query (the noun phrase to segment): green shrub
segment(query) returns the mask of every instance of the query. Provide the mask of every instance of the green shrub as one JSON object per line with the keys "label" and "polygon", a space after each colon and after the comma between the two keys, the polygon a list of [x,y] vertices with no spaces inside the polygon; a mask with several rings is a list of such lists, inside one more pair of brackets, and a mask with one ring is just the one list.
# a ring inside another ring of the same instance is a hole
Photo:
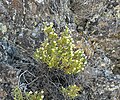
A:
{"label": "green shrub", "polygon": [[34,92],[29,91],[31,92],[25,92],[23,97],[23,94],[19,88],[17,87],[15,87],[13,91],[14,100],[27,100],[25,99],[30,100],[43,100],[44,96],[44,94],[43,96],[44,91],[38,92],[32,93]]}
{"label": "green shrub", "polygon": [[14,100],[24,100],[24,98],[21,91],[18,87],[15,87],[13,91]]}
{"label": "green shrub", "polygon": [[44,96],[44,94],[43,96],[44,91],[38,92],[36,91],[35,93],[29,92],[30,93],[26,93],[27,98],[30,100],[43,100]]}
{"label": "green shrub", "polygon": [[74,99],[77,95],[78,97],[78,92],[80,91],[80,87],[79,87],[75,85],[70,85],[66,88],[62,88],[62,93],[68,96],[72,99]]}
{"label": "green shrub", "polygon": [[38,60],[41,60],[49,66],[49,68],[55,68],[63,70],[66,74],[74,74],[79,72],[84,68],[85,58],[83,55],[85,53],[81,50],[76,50],[76,51],[74,50],[75,46],[73,43],[73,39],[70,35],[69,33],[69,29],[67,28],[66,27],[65,31],[60,33],[60,38],[57,33],[55,33],[52,27],[53,27],[53,25],[52,23],[49,27],[45,27],[44,30],[45,34],[46,32],[47,38],[43,43],[42,43],[40,48],[38,48],[34,54],[34,58]]}

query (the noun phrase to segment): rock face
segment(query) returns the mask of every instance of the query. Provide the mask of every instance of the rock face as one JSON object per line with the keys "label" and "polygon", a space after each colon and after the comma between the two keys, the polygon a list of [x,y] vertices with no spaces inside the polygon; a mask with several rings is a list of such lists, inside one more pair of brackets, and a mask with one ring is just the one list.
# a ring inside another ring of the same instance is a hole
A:
{"label": "rock face", "polygon": [[[85,2],[81,0],[76,0],[74,3],[73,1],[70,7],[71,7],[70,9],[74,12],[77,17],[77,19],[76,17],[78,27],[77,27],[79,31],[85,31],[85,33],[89,34],[89,36],[87,35],[88,38],[92,39],[92,42],[94,42],[104,51],[106,56],[111,59],[112,62],[115,67],[114,68],[113,72],[117,74],[119,74],[119,69],[120,57],[119,59],[120,53],[120,44],[119,46],[120,38],[120,18],[118,13],[119,11],[119,2],[116,0],[103,0],[87,1]],[[83,5],[85,6],[82,6]],[[80,30],[81,29],[83,30]]]}
{"label": "rock face", "polygon": [[[0,21],[1,25],[6,26],[7,30],[2,32],[2,27],[0,26],[0,99],[12,100],[12,89],[15,85],[19,85],[20,88],[25,91],[34,91],[44,89],[45,91],[45,100],[69,100],[69,98],[65,97],[59,90],[62,86],[66,87],[74,83],[77,85],[81,85],[82,88],[79,96],[74,99],[77,100],[120,100],[120,11],[120,2],[117,0],[28,0],[22,1],[24,0],[4,0],[0,2]],[[61,70],[54,70],[50,71],[46,65],[41,62],[37,62],[32,56],[34,52],[47,37],[45,35],[43,31],[44,23],[51,24],[49,23],[53,22],[56,33],[60,33],[64,29],[66,24],[70,29],[72,34],[70,35],[75,39],[76,48],[78,49],[82,48],[85,52],[87,56],[88,60],[85,70],[78,75],[73,75],[69,76],[64,74]]]}

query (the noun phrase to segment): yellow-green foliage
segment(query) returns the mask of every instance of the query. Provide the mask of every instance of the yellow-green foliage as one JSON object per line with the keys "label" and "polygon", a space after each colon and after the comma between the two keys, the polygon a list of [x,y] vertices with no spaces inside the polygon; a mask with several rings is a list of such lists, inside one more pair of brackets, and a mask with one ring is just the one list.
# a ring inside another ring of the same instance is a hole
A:
{"label": "yellow-green foliage", "polygon": [[13,92],[14,98],[14,100],[24,100],[21,90],[17,87],[16,86]]}
{"label": "yellow-green foliage", "polygon": [[44,96],[44,94],[43,96],[44,91],[38,92],[32,93],[34,92],[25,92],[24,95],[24,97],[21,91],[18,87],[15,87],[14,91],[13,92],[14,100],[26,100],[27,97],[27,100],[43,100]]}
{"label": "yellow-green foliage", "polygon": [[80,87],[79,87],[75,85],[70,85],[66,88],[62,88],[63,95],[64,94],[68,96],[72,99],[74,99],[77,95],[78,97],[78,92],[80,91]]}
{"label": "yellow-green foliage", "polygon": [[44,32],[46,33],[47,37],[47,38],[42,44],[40,48],[38,48],[34,54],[34,58],[38,60],[42,60],[45,63],[49,65],[49,68],[56,68],[61,69],[67,74],[72,74],[80,72],[83,68],[84,67],[85,57],[83,56],[84,52],[82,50],[78,50],[74,51],[74,47],[75,47],[73,43],[73,39],[70,35],[69,33],[69,29],[67,28],[66,27],[65,31],[60,33],[60,37],[55,33],[52,27],[53,27],[53,25],[52,23],[49,27],[45,27]]}
{"label": "yellow-green foliage", "polygon": [[38,92],[32,93],[33,92],[26,93],[27,98],[30,100],[43,100],[44,96],[43,93],[45,92],[41,91],[39,94]]}

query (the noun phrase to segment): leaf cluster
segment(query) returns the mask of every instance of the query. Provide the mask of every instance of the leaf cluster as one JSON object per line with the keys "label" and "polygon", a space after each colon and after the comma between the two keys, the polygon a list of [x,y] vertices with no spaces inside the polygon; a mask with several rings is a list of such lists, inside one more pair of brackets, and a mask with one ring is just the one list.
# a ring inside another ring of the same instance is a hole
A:
{"label": "leaf cluster", "polygon": [[30,91],[31,92],[26,92],[23,94],[21,90],[21,89],[18,88],[20,87],[15,87],[13,91],[13,94],[14,100],[27,100],[25,99],[30,100],[43,100],[44,96],[44,94],[43,96],[44,91],[38,92],[34,92],[34,93]]}
{"label": "leaf cluster", "polygon": [[74,50],[75,47],[73,39],[70,35],[69,33],[69,29],[66,27],[65,31],[60,33],[60,36],[58,36],[58,34],[54,32],[53,27],[52,29],[53,25],[52,23],[51,25],[47,27],[47,25],[44,29],[45,34],[46,32],[47,38],[42,44],[40,48],[38,48],[34,54],[34,58],[38,60],[41,60],[49,66],[49,68],[55,68],[63,70],[66,74],[74,74],[80,72],[84,67],[85,60],[84,53],[82,50]]}
{"label": "leaf cluster", "polygon": [[72,99],[74,99],[77,95],[78,97],[78,92],[80,91],[80,87],[79,87],[75,85],[70,85],[66,88],[63,88],[62,86],[62,93],[68,96]]}
{"label": "leaf cluster", "polygon": [[21,90],[17,87],[15,87],[13,91],[14,100],[24,100],[23,94],[22,94]]}
{"label": "leaf cluster", "polygon": [[26,93],[26,97],[30,100],[43,100],[44,97],[43,92],[44,91],[38,92],[37,91],[34,93],[30,92]]}

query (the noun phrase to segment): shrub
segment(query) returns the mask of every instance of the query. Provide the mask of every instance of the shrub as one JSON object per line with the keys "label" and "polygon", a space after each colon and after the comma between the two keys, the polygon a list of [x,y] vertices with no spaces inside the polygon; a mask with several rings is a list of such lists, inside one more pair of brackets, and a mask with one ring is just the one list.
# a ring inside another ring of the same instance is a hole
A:
{"label": "shrub", "polygon": [[18,87],[15,87],[13,91],[14,100],[24,100],[24,98],[21,91]]}
{"label": "shrub", "polygon": [[74,74],[79,72],[84,68],[85,58],[83,54],[85,53],[81,50],[73,50],[75,49],[75,45],[72,43],[74,42],[72,37],[71,37],[69,33],[69,29],[66,27],[65,31],[60,33],[60,36],[57,36],[59,35],[55,33],[52,27],[53,27],[53,24],[51,24],[51,25],[47,27],[47,25],[44,29],[45,34],[46,32],[47,38],[47,39],[42,43],[40,48],[38,48],[34,54],[34,58],[38,60],[41,60],[48,65],[49,68],[55,68],[63,70],[66,74]]}
{"label": "shrub", "polygon": [[31,92],[25,92],[23,96],[23,94],[21,90],[17,87],[15,87],[15,89],[13,91],[14,100],[27,100],[25,99],[30,100],[43,100],[44,96],[44,94],[43,96],[44,91],[38,92],[32,93],[34,92],[29,91]]}
{"label": "shrub", "polygon": [[38,92],[36,91],[35,93],[29,92],[30,93],[26,93],[27,98],[30,100],[43,100],[44,96],[44,94],[43,96],[44,91]]}
{"label": "shrub", "polygon": [[80,91],[80,87],[79,87],[75,85],[70,85],[66,88],[63,88],[62,86],[62,93],[68,96],[72,99],[74,99],[77,95],[78,97],[78,92]]}

